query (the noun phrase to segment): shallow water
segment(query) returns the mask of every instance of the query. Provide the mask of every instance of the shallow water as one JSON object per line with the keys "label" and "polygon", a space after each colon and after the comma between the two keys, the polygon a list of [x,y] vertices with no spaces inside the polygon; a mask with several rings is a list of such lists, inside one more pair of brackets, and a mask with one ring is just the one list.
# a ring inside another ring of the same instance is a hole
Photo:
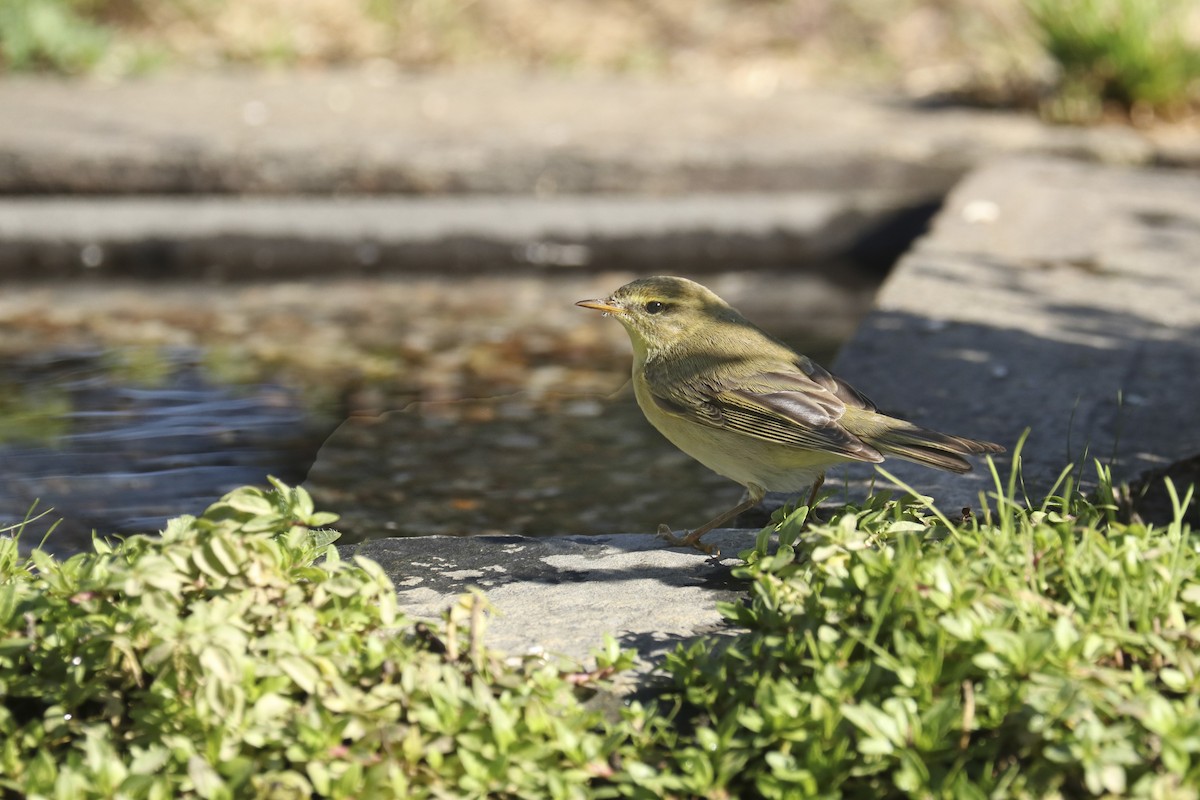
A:
{"label": "shallow water", "polygon": [[[304,407],[294,389],[266,382],[235,386],[216,381],[203,365],[201,351],[168,349],[154,352],[153,375],[143,374],[118,350],[45,354],[36,359],[11,358],[1,366],[8,379],[0,422],[0,525],[10,525],[46,511],[22,536],[25,545],[36,543],[52,524],[58,523],[49,543],[55,551],[72,551],[86,544],[92,531],[128,533],[159,530],[167,518],[184,513],[197,514],[225,492],[244,484],[260,484],[268,472],[293,482],[301,480],[329,427]],[[148,353],[139,351],[143,371]]]}
{"label": "shallow water", "polygon": [[[62,520],[47,546],[60,554],[86,547],[91,533],[156,532],[172,515],[198,513],[236,485],[265,483],[266,474],[309,487],[319,508],[343,515],[338,526],[350,540],[395,535],[510,533],[534,535],[654,530],[660,521],[685,529],[738,501],[741,490],[677,452],[644,421],[628,389],[629,347],[620,325],[572,306],[575,299],[602,295],[631,276],[598,275],[552,279],[388,279],[239,286],[129,284],[66,288],[34,285],[6,289],[0,304],[0,519],[11,525],[33,508],[54,510],[28,528],[22,542],[35,543],[53,519]],[[872,288],[830,290],[791,275],[716,278],[718,290],[783,338],[825,361],[865,308]]]}
{"label": "shallow water", "polygon": [[393,535],[504,533],[535,535],[654,530],[661,521],[679,528],[694,526],[737,501],[742,489],[699,466],[662,439],[645,421],[628,391],[613,397],[565,397],[534,403],[518,395],[501,399],[418,406],[409,410],[349,419],[323,444],[306,484],[322,507],[341,510],[341,529],[350,540]]}

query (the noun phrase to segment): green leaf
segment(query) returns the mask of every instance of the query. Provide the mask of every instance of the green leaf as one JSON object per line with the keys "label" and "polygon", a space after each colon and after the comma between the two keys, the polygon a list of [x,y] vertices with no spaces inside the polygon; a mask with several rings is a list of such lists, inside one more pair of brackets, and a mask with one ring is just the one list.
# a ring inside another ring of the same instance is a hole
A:
{"label": "green leaf", "polygon": [[1171,691],[1178,692],[1184,692],[1188,691],[1190,682],[1186,674],[1178,669],[1171,667],[1164,667],[1158,673],[1158,677]]}
{"label": "green leaf", "polygon": [[151,745],[145,748],[135,747],[131,748],[133,755],[129,768],[132,773],[146,775],[152,775],[158,773],[168,765],[172,754],[168,749],[159,745]]}
{"label": "green leaf", "polygon": [[16,584],[10,583],[5,584],[0,584],[0,628],[7,628],[13,619],[17,605],[17,597],[18,593]]}
{"label": "green leaf", "polygon": [[256,490],[241,490],[230,494],[225,500],[225,503],[232,508],[256,516],[274,516],[278,513],[273,503]]}
{"label": "green leaf", "polygon": [[221,647],[209,646],[204,648],[199,652],[198,660],[207,677],[216,679],[224,683],[232,683],[240,681],[241,676],[238,662],[231,653]]}
{"label": "green leaf", "polygon": [[280,670],[284,672],[295,684],[305,691],[311,694],[316,692],[318,683],[320,679],[320,673],[312,663],[298,656],[287,656],[279,659],[277,663]]}
{"label": "green leaf", "polygon": [[223,537],[213,537],[206,543],[206,550],[211,556],[211,560],[219,563],[226,575],[235,575],[241,571],[241,563],[230,544]]}
{"label": "green leaf", "polygon": [[187,774],[197,795],[203,798],[217,798],[225,787],[225,783],[219,774],[208,762],[198,755],[193,755],[187,759]]}

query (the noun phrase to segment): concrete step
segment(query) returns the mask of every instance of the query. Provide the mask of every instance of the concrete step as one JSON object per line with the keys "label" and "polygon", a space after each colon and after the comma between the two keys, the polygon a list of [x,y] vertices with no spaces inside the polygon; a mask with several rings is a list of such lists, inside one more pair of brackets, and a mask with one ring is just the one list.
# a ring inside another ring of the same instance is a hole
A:
{"label": "concrete step", "polygon": [[0,101],[7,123],[0,127],[0,194],[532,194],[629,193],[662,195],[697,192],[878,190],[929,198],[942,196],[974,163],[998,153],[1055,153],[1112,163],[1200,163],[1200,145],[1192,130],[1141,132],[1125,126],[1078,128],[1045,126],[1029,113],[926,106],[887,92],[786,88],[750,91],[723,84],[484,70],[421,75],[347,69],[330,71],[172,73],[115,83],[8,76],[0,84]]}
{"label": "concrete step", "polygon": [[856,269],[881,274],[923,228],[936,206],[889,192],[815,192],[699,194],[673,198],[638,195],[374,197],[355,198],[202,196],[74,197],[0,197],[0,277],[28,279],[86,277],[255,279],[281,277],[372,275],[386,273],[495,272],[499,267],[577,271],[604,269],[709,271],[798,265],[837,279],[850,263]]}

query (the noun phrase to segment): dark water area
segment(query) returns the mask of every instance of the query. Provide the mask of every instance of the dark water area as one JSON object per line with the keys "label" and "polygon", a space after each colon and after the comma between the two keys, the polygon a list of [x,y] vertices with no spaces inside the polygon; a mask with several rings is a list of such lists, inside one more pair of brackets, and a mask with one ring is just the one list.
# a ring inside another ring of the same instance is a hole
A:
{"label": "dark water area", "polygon": [[198,350],[56,352],[33,358],[11,359],[1,365],[4,399],[0,413],[0,525],[9,526],[38,515],[22,535],[23,544],[34,545],[52,525],[57,525],[47,545],[56,552],[85,548],[92,534],[151,532],[160,530],[167,519],[184,513],[198,514],[225,492],[244,484],[262,484],[268,472],[293,483],[301,481],[331,426],[303,405],[297,391],[275,384],[226,385],[209,372]]}
{"label": "dark water area", "polygon": [[[692,526],[737,501],[742,489],[680,454],[644,421],[627,384],[631,353],[621,326],[572,306],[574,300],[602,295],[631,276],[599,275],[565,280],[367,280],[236,287],[89,286],[73,291],[30,285],[0,295],[0,527],[18,524],[30,513],[46,512],[22,533],[23,548],[35,546],[53,523],[46,549],[61,555],[89,548],[91,535],[156,532],[173,516],[200,513],[224,493],[244,484],[265,486],[268,474],[310,489],[319,509],[342,515],[336,526],[348,542],[388,536],[500,533],[542,535],[654,530],[661,521],[681,529]],[[711,284],[769,329],[825,363],[868,306],[873,285],[851,293],[807,287],[793,275],[733,277]]]}

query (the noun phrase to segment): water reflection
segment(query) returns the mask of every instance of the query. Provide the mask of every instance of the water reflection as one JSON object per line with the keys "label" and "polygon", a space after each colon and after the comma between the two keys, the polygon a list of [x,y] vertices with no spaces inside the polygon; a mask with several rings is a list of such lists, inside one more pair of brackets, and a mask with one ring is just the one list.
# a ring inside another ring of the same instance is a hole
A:
{"label": "water reflection", "polygon": [[675,450],[645,422],[627,387],[611,396],[519,393],[494,399],[412,403],[402,411],[356,414],[338,425],[322,410],[304,407],[300,391],[273,383],[228,384],[215,379],[202,350],[135,350],[64,353],[7,363],[10,388],[0,421],[0,526],[21,521],[31,509],[53,511],[29,526],[22,542],[31,547],[59,519],[47,548],[62,555],[87,548],[92,533],[157,532],[172,515],[199,513],[223,493],[243,484],[264,485],[268,473],[308,487],[320,507],[343,515],[338,526],[348,541],[399,535],[510,533],[533,535],[653,530],[660,521],[682,528],[731,504],[740,490]]}
{"label": "water reflection", "polygon": [[534,535],[654,530],[660,521],[686,528],[735,502],[741,489],[684,456],[648,425],[627,388],[614,396],[553,396],[535,400],[526,395],[448,403],[417,404],[403,411],[348,419],[323,445],[306,484],[320,506],[343,514],[339,527],[350,541],[392,535],[511,533]]}
{"label": "water reflection", "polygon": [[[0,398],[0,524],[21,520],[35,501],[55,513],[31,528],[22,542],[35,545],[52,518],[64,518],[50,545],[61,554],[87,546],[92,528],[101,534],[157,531],[170,516],[200,512],[227,490],[243,484],[264,485],[267,474],[310,487],[320,508],[342,514],[341,528],[350,538],[495,532],[541,534],[653,530],[662,521],[683,529],[731,505],[741,490],[678,453],[643,419],[627,389],[630,344],[622,329],[582,314],[573,301],[603,293],[637,276],[617,273],[556,277],[391,278],[234,285],[104,283],[8,286],[0,298]],[[726,274],[705,279],[755,320],[820,360],[848,333],[869,302],[873,286],[834,289],[792,273]]]}
{"label": "water reflection", "polygon": [[86,547],[91,533],[156,531],[173,515],[200,512],[224,492],[246,483],[259,484],[269,471],[287,480],[300,481],[329,426],[302,404],[296,391],[266,383],[233,386],[214,381],[205,365],[202,350],[137,348],[124,350],[61,353],[9,360],[4,366],[10,389],[0,413],[0,526],[22,521],[32,509],[53,511],[29,526],[22,543],[36,544],[54,520],[62,520],[47,546],[60,554]]}

